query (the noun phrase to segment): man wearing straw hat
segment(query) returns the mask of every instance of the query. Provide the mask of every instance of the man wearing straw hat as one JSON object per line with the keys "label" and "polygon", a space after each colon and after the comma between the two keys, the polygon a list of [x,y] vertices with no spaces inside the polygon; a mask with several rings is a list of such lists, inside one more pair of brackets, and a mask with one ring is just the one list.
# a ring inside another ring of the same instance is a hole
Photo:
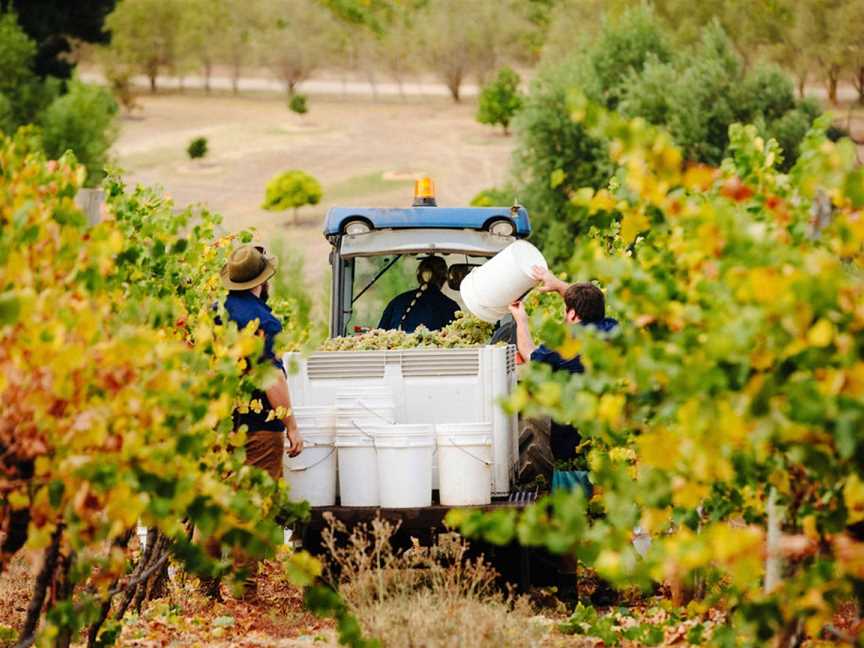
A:
{"label": "man wearing straw hat", "polygon": [[[234,427],[246,426],[246,463],[267,471],[275,481],[282,477],[282,465],[286,435],[288,442],[288,455],[297,456],[303,450],[303,442],[291,409],[291,402],[283,365],[274,350],[275,337],[281,332],[282,326],[266,303],[269,289],[268,280],[276,273],[276,257],[268,256],[262,246],[245,245],[234,250],[221,272],[222,283],[230,291],[224,305],[228,316],[241,330],[254,321],[258,333],[264,337],[264,349],[259,362],[270,362],[279,370],[276,376],[263,390],[257,388],[252,395],[252,400],[259,400],[262,406],[256,413],[252,408],[243,413],[235,410],[233,417]],[[249,570],[242,597],[251,602],[257,597],[257,583],[255,577],[257,561],[251,560],[241,550],[235,550],[234,558],[235,566]],[[202,593],[221,601],[220,578],[205,577],[200,580]],[[220,555],[219,543],[209,540],[204,548],[213,558]],[[270,412],[283,408],[289,414],[268,420]]]}
{"label": "man wearing straw hat", "polygon": [[[234,412],[235,429],[245,424],[247,428],[246,453],[246,462],[267,471],[277,481],[282,475],[282,462],[285,449],[283,437],[287,436],[289,456],[296,456],[303,450],[303,442],[294,417],[290,412],[291,402],[283,365],[274,350],[274,338],[281,332],[282,326],[266,303],[268,298],[269,280],[276,272],[276,258],[266,254],[264,247],[245,245],[234,250],[222,270],[221,275],[223,285],[230,291],[225,303],[228,316],[241,330],[252,322],[257,322],[258,333],[264,337],[264,350],[260,361],[272,363],[279,371],[276,378],[263,389],[254,391],[252,399],[261,401],[262,407],[258,413],[252,409],[245,413]],[[289,413],[282,418],[269,417],[270,412],[280,408]]]}

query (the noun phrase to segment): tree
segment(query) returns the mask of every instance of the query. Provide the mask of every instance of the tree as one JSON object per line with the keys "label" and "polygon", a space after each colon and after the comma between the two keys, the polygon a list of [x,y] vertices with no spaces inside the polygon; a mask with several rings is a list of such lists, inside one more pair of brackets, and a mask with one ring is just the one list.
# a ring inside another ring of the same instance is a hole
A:
{"label": "tree", "polygon": [[104,178],[108,152],[116,136],[115,118],[118,108],[109,91],[97,86],[90,86],[76,80],[71,82],[68,93],[54,100],[40,116],[39,121],[43,131],[43,141],[46,154],[57,160],[68,150],[73,151],[77,159],[87,169],[86,186],[95,186]]}
{"label": "tree", "polygon": [[845,55],[852,83],[858,94],[858,102],[864,106],[864,40],[861,33],[861,27],[864,23],[864,3],[848,0],[839,12],[836,27],[835,36],[840,42]]}
{"label": "tree", "polygon": [[205,157],[208,152],[208,140],[203,137],[197,137],[192,139],[186,149],[187,154],[190,159],[200,159]]}
{"label": "tree", "polygon": [[375,35],[373,61],[373,65],[379,65],[397,84],[401,96],[405,96],[403,85],[407,77],[418,70],[417,31],[410,12],[404,9],[395,13],[393,19],[386,24],[386,29],[380,35]]}
{"label": "tree", "polygon": [[300,94],[296,94],[290,97],[288,104],[289,110],[299,115],[305,115],[308,111],[308,99],[306,95]]}
{"label": "tree", "polygon": [[166,68],[170,68],[176,63],[180,45],[179,41],[183,24],[183,0],[123,0],[106,19],[106,25],[111,33],[111,48],[119,59],[139,67],[149,80],[151,92],[156,92],[158,75]]}
{"label": "tree", "polygon": [[335,18],[315,0],[296,0],[288,6],[277,0],[268,0],[266,5],[267,27],[261,36],[262,44],[262,59],[278,79],[283,82],[287,93],[293,95],[297,85],[326,63],[335,49],[334,36],[336,25]]}
{"label": "tree", "polygon": [[22,28],[35,42],[37,47],[33,70],[40,77],[52,76],[57,78],[69,79],[75,64],[68,59],[72,39],[89,43],[106,43],[109,36],[103,27],[105,19],[115,6],[117,0],[0,0],[0,13],[12,10],[18,15],[18,21]]}
{"label": "tree", "polygon": [[314,177],[299,170],[290,170],[274,176],[268,183],[266,187],[265,198],[261,208],[271,211],[282,211],[293,208],[293,221],[295,225],[299,224],[298,213],[299,208],[306,205],[314,205],[319,203],[323,195],[323,191],[320,184]]}
{"label": "tree", "polygon": [[505,135],[509,135],[509,125],[513,118],[522,106],[522,97],[519,90],[520,76],[508,66],[500,70],[496,79],[482,89],[480,94],[476,118],[479,123],[492,125],[500,124]]}
{"label": "tree", "polygon": [[551,264],[562,262],[569,254],[570,241],[595,227],[602,229],[610,225],[608,212],[588,213],[584,206],[571,200],[575,192],[586,185],[600,191],[612,175],[605,143],[592,138],[580,125],[569,118],[574,106],[566,98],[576,88],[595,103],[667,128],[690,161],[717,164],[728,154],[730,125],[737,122],[757,123],[764,137],[774,137],[783,144],[783,160],[777,164],[785,171],[796,162],[799,146],[819,110],[810,102],[796,103],[792,82],[776,67],[758,65],[747,70],[721,26],[713,23],[703,30],[701,44],[674,49],[664,27],[649,10],[639,8],[607,22],[597,40],[562,63],[541,70],[515,123],[518,136],[515,173],[519,196],[531,213],[537,240]]}
{"label": "tree", "polygon": [[244,68],[257,56],[256,46],[261,46],[255,41],[262,32],[265,24],[264,9],[264,0],[246,0],[242,2],[235,0],[227,0],[227,19],[220,27],[214,36],[219,53],[219,60],[225,62],[230,66],[232,91],[236,95],[239,91],[239,81]]}
{"label": "tree", "polygon": [[511,3],[502,3],[491,0],[474,0],[468,3],[457,0],[439,0],[427,4],[415,19],[418,34],[419,50],[425,65],[446,85],[454,102],[460,102],[462,84],[470,75],[474,75],[482,82],[488,74],[511,56],[512,48],[519,44],[516,37],[525,23],[524,17],[512,9]]}
{"label": "tree", "polygon": [[0,17],[0,95],[6,98],[8,116],[6,120],[10,125],[6,128],[12,128],[31,120],[44,102],[41,89],[42,83],[33,70],[34,61],[37,49],[36,44],[19,26],[14,13],[2,13]]}

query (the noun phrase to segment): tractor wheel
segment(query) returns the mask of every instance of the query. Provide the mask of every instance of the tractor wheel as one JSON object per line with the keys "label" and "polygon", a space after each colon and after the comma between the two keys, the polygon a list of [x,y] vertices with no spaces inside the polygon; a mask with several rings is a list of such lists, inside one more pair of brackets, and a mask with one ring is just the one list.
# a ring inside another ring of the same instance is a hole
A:
{"label": "tractor wheel", "polygon": [[534,418],[519,418],[519,460],[516,480],[518,484],[536,483],[539,477],[544,477],[547,484],[551,482],[551,477],[554,466],[554,459],[551,448],[551,439],[550,435],[551,421],[550,417]]}

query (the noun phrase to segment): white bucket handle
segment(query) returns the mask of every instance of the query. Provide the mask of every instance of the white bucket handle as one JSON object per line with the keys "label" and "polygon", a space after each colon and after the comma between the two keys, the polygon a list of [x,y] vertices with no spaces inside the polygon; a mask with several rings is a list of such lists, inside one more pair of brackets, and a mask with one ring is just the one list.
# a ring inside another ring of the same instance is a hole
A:
{"label": "white bucket handle", "polygon": [[396,422],[390,420],[383,416],[379,413],[368,406],[365,402],[358,398],[355,402],[368,411],[383,421],[391,425]]}
{"label": "white bucket handle", "polygon": [[372,440],[372,446],[377,448],[375,442],[375,436],[370,434],[361,427],[356,421],[352,419],[351,424],[365,436]]}
{"label": "white bucket handle", "polygon": [[471,452],[467,450],[463,447],[455,443],[454,437],[448,437],[448,439],[452,445],[450,446],[458,449],[469,456],[478,461],[488,466],[492,466],[493,462],[488,461],[479,457],[478,457]]}
{"label": "white bucket handle", "polygon": [[301,472],[309,470],[319,465],[329,458],[333,453],[337,449],[331,448],[330,452],[322,458],[312,464],[308,466],[295,467],[291,466],[288,467],[289,472]]}

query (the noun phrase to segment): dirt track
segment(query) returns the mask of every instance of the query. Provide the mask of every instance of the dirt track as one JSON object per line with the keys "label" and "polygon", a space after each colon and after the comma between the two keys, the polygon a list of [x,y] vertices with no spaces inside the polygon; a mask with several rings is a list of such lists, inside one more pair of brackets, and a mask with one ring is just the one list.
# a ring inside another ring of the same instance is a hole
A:
{"label": "dirt track", "polygon": [[[122,120],[121,133],[114,149],[118,164],[127,172],[128,181],[162,185],[179,205],[202,202],[223,215],[227,231],[255,225],[265,242],[280,238],[305,254],[308,279],[315,288],[319,287],[326,268],[328,247],[321,234],[324,212],[331,205],[399,206],[411,204],[412,186],[409,174],[425,172],[436,180],[440,205],[465,205],[480,190],[504,181],[509,169],[513,140],[473,121],[474,104],[455,105],[444,99],[382,101],[311,98],[309,114],[301,118],[288,111],[282,99],[168,94],[140,97],[140,110]],[[266,182],[275,172],[299,168],[319,178],[324,188],[323,204],[301,210],[301,227],[291,226],[291,215],[260,210]],[[184,151],[192,137],[208,137],[210,152],[204,162],[192,163]]]}

